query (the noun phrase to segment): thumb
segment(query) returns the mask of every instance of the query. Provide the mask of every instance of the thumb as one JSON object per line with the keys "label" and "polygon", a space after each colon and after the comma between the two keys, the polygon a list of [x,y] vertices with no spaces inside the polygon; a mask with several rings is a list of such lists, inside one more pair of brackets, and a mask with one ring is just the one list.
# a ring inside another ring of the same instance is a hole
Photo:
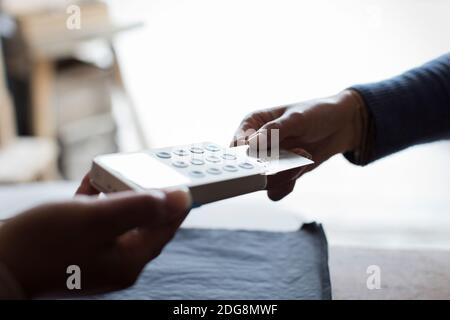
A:
{"label": "thumb", "polygon": [[148,226],[157,227],[182,221],[190,208],[190,196],[188,191],[183,189],[174,189],[165,191],[153,190],[148,190],[144,193],[130,193],[132,192],[119,193],[106,199],[97,200],[90,203],[92,215],[96,218],[92,220],[97,227],[97,233],[101,233],[107,238],[115,237],[135,228]]}
{"label": "thumb", "polygon": [[192,206],[192,198],[189,189],[186,187],[178,187],[174,188],[169,188],[164,190],[166,197],[166,207],[168,218],[169,223],[171,222],[180,223],[185,218],[187,214],[190,210]]}

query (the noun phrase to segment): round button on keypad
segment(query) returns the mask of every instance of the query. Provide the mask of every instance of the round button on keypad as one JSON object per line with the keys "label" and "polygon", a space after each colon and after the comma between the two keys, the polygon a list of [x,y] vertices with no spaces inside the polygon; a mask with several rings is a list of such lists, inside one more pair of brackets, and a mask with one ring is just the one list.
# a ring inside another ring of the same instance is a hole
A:
{"label": "round button on keypad", "polygon": [[206,146],[206,148],[208,151],[215,152],[220,151],[221,149],[220,147],[214,144],[210,144]]}
{"label": "round button on keypad", "polygon": [[190,148],[190,151],[195,154],[203,154],[205,152],[203,148],[195,146],[194,146]]}
{"label": "round button on keypad", "polygon": [[213,167],[211,168],[210,168],[206,171],[210,174],[216,175],[221,174],[221,170],[218,168]]}
{"label": "round button on keypad", "polygon": [[199,178],[204,177],[204,173],[202,171],[198,170],[194,170],[190,172],[190,174],[192,177]]}
{"label": "round button on keypad", "polygon": [[232,165],[227,165],[223,167],[223,170],[230,172],[235,172],[239,169],[236,166]]}
{"label": "round button on keypad", "polygon": [[171,158],[171,154],[169,152],[161,151],[163,152],[158,152],[156,155],[160,158],[164,159],[168,159]]}
{"label": "round button on keypad", "polygon": [[221,161],[219,157],[214,155],[211,155],[206,158],[206,159],[208,162],[217,163]]}
{"label": "round button on keypad", "polygon": [[254,167],[254,165],[248,162],[242,162],[244,163],[240,163],[239,166],[240,167],[244,169],[253,169]]}
{"label": "round button on keypad", "polygon": [[189,151],[185,149],[177,149],[173,151],[174,154],[178,156],[185,156],[189,155]]}
{"label": "round button on keypad", "polygon": [[171,164],[173,164],[173,166],[180,168],[185,168],[189,166],[189,165],[186,161],[178,160],[176,161],[175,161]]}
{"label": "round button on keypad", "polygon": [[203,165],[204,163],[204,161],[202,159],[194,158],[192,159],[191,160],[191,164],[196,165]]}
{"label": "round button on keypad", "polygon": [[237,158],[234,154],[228,153],[224,153],[222,156],[223,159],[226,160],[236,160]]}

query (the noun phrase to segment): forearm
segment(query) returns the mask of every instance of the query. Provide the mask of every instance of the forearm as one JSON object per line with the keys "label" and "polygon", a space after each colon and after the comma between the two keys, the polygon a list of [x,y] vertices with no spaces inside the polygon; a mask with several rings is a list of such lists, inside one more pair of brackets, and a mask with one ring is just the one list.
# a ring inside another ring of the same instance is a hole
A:
{"label": "forearm", "polygon": [[350,161],[363,165],[413,145],[443,139],[450,138],[450,54],[447,54],[420,67],[388,80],[370,84],[352,86],[351,89],[358,93],[367,111],[368,122],[365,129],[369,133],[365,142],[370,144],[366,151],[365,156],[357,160],[353,154],[345,154]]}

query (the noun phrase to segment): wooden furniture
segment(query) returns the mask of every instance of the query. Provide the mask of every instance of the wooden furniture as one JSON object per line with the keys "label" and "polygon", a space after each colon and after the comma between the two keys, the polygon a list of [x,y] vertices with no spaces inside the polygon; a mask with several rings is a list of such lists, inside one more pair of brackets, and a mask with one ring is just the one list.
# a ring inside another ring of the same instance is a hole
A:
{"label": "wooden furniture", "polygon": [[[111,69],[113,73],[112,82],[116,89],[123,95],[127,96],[125,86],[122,80],[120,66],[114,50],[113,39],[116,34],[141,26],[142,22],[124,22],[112,21],[109,15],[108,5],[100,1],[93,0],[81,2],[73,1],[65,4],[49,2],[49,6],[36,6],[33,10],[15,9],[14,5],[9,13],[17,21],[18,38],[26,52],[26,60],[29,66],[28,71],[31,76],[31,90],[32,124],[33,134],[40,136],[55,136],[57,124],[53,116],[55,107],[52,100],[54,94],[56,71],[56,64],[63,59],[83,58],[84,54],[97,49],[99,43],[102,51],[109,51],[111,62]],[[72,3],[77,4],[80,8],[81,20],[82,24],[79,29],[70,29],[66,26],[68,17],[67,6]],[[145,139],[141,134],[141,129],[131,102],[128,98],[129,110],[133,117],[141,144],[145,144]],[[92,48],[92,44],[97,44],[97,48]]]}
{"label": "wooden furniture", "polygon": [[[120,66],[113,45],[113,38],[117,33],[141,26],[140,22],[122,22],[111,21],[107,3],[100,1],[73,1],[66,3],[47,1],[27,6],[16,5],[14,1],[6,1],[3,8],[17,23],[16,37],[8,43],[9,55],[8,64],[10,73],[29,84],[29,105],[25,107],[31,134],[36,137],[51,139],[58,142],[60,148],[59,161],[62,177],[69,179],[80,179],[90,168],[91,159],[98,154],[117,152],[120,147],[120,134],[125,131],[129,140],[131,131],[139,148],[147,147],[145,136],[132,102],[128,95],[122,79]],[[72,29],[67,27],[67,20],[70,14],[66,10],[70,4],[77,4],[81,10],[81,29]],[[123,118],[130,119],[128,126],[124,130],[121,122]]]}
{"label": "wooden furniture", "polygon": [[9,93],[6,87],[4,75],[3,58],[0,53],[0,184],[11,183],[20,183],[46,179],[56,178],[56,168],[57,148],[55,142],[51,139],[39,137],[17,137],[16,132],[15,117]]}

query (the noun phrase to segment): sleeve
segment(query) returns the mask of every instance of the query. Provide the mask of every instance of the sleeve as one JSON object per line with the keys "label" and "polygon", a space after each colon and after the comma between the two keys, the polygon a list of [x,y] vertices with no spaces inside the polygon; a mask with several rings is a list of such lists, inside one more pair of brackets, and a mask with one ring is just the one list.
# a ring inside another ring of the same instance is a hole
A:
{"label": "sleeve", "polygon": [[355,161],[355,157],[351,153],[345,154],[346,158],[353,163],[364,165],[413,145],[423,143],[450,138],[450,52],[420,67],[411,70],[391,79],[375,83],[356,85],[350,88],[360,94],[367,109],[373,131],[367,157],[362,161]]}

